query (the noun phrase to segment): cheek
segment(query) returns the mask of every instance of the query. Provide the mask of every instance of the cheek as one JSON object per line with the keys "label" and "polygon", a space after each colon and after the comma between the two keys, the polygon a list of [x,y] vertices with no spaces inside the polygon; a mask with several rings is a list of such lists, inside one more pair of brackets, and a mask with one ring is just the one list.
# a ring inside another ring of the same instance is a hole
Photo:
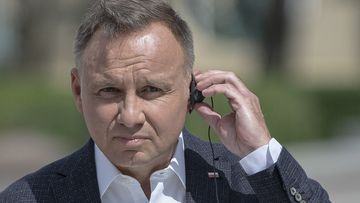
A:
{"label": "cheek", "polygon": [[169,101],[160,105],[148,105],[149,112],[147,116],[150,123],[156,131],[158,136],[162,140],[168,140],[170,139],[177,140],[177,138],[184,125],[186,115],[187,111],[187,100],[183,99],[185,97],[178,97],[167,100]]}
{"label": "cheek", "polygon": [[84,101],[83,106],[83,112],[86,123],[89,130],[92,135],[96,135],[101,136],[105,133],[107,129],[113,121],[117,113],[117,105],[115,104],[102,104],[92,101],[87,100],[89,101],[88,102]]}

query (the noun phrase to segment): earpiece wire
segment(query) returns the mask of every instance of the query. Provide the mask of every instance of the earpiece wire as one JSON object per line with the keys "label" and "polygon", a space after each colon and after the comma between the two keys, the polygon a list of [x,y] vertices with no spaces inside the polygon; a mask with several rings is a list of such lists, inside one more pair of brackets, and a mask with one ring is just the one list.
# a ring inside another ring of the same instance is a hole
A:
{"label": "earpiece wire", "polygon": [[[212,161],[213,172],[214,178],[213,176],[215,187],[216,202],[219,203],[218,189],[216,173],[215,162],[215,155],[212,142],[210,134],[211,128],[209,124],[208,129],[208,138],[211,149],[212,156],[213,160]],[[211,108],[214,109],[214,104],[213,97],[210,97],[211,103]]]}

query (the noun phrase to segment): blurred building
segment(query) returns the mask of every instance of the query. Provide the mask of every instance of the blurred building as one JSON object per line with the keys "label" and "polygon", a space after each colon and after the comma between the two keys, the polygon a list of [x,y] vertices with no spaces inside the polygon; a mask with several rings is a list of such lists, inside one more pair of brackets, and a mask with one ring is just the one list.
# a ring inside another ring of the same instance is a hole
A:
{"label": "blurred building", "polygon": [[32,72],[45,73],[49,75],[51,79],[55,78],[55,81],[61,81],[65,75],[67,76],[70,68],[74,65],[73,60],[72,49],[74,36],[82,14],[86,9],[86,5],[87,1],[57,0],[50,1],[38,0],[1,0],[0,5],[0,69],[13,69],[20,72]]}
{"label": "blurred building", "polygon": [[18,5],[13,1],[0,1],[0,71],[6,67],[11,66],[14,62],[16,54],[18,34],[16,29],[16,25],[18,10]]}
{"label": "blurred building", "polygon": [[[339,0],[303,0],[267,1],[255,0],[251,1],[243,0],[228,0],[224,1],[206,0],[199,0],[195,1],[189,0],[179,1],[173,0],[172,3],[182,15],[190,24],[195,36],[195,44],[197,58],[196,65],[201,68],[214,68],[235,69],[246,78],[257,78],[263,72],[264,64],[262,58],[264,46],[262,35],[276,34],[283,35],[281,41],[275,37],[271,38],[282,48],[269,49],[274,53],[274,59],[278,61],[274,65],[282,66],[284,72],[291,80],[296,81],[301,85],[320,88],[348,88],[359,87],[358,77],[360,73],[359,65],[360,41],[360,18],[359,14],[360,2],[356,0],[343,1]],[[275,29],[272,34],[265,26],[269,26]],[[281,22],[272,21],[268,18],[278,18]],[[280,14],[275,12],[285,12]]]}
{"label": "blurred building", "polygon": [[[205,69],[213,68],[232,69],[240,73],[242,78],[257,79],[268,69],[279,69],[283,74],[302,85],[308,85],[321,88],[339,88],[358,87],[360,42],[359,13],[360,3],[356,0],[343,1],[339,0],[274,0],[270,1],[258,0],[169,0],[175,8],[190,24],[195,36],[196,68]],[[56,0],[51,1],[37,0],[28,1],[24,0],[1,0],[0,5],[0,70],[10,66],[21,71],[26,70],[34,70],[45,71],[62,84],[68,76],[69,69],[73,66],[73,39],[82,14],[87,7],[88,1]]]}

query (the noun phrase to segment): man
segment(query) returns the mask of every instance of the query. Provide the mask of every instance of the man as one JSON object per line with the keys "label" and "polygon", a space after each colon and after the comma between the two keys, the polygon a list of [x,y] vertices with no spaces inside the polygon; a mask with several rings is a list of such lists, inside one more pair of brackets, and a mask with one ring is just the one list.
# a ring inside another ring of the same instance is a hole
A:
{"label": "man", "polygon": [[192,76],[192,67],[194,59],[191,33],[185,22],[166,4],[159,0],[104,0],[96,3],[86,16],[78,31],[75,44],[76,66],[71,72],[72,90],[77,108],[83,115],[91,137],[90,141],[81,149],[73,154],[49,165],[17,181],[0,194],[0,202],[124,202],[128,203],[135,202],[329,202],[328,195],[317,182],[307,178],[305,173],[293,158],[276,140],[271,138],[265,123],[258,100],[233,73],[214,70],[194,74],[198,89],[206,97],[223,94],[228,98],[232,111],[223,117],[204,103],[198,103],[193,107],[209,124],[217,133],[223,144],[214,146],[214,158],[210,149],[209,144],[196,138],[183,128],[186,114],[192,107],[189,101],[189,87]]}

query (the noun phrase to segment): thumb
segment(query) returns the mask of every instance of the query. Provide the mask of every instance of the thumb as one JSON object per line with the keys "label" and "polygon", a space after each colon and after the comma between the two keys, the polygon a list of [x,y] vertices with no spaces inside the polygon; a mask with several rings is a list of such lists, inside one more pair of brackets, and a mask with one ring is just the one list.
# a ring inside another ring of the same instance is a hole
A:
{"label": "thumb", "polygon": [[208,104],[201,102],[203,103],[196,103],[194,107],[194,108],[199,115],[216,131],[218,131],[218,124],[221,119],[221,115],[218,113],[212,110],[212,109]]}

